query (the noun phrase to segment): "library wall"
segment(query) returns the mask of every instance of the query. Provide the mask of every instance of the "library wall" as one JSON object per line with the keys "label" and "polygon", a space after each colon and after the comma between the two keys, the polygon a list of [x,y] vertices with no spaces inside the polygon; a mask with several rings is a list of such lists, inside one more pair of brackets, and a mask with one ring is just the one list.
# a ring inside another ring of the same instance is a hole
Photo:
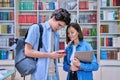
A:
{"label": "library wall", "polygon": [[[84,38],[87,41],[92,45],[94,53],[96,54],[97,59],[100,66],[100,68],[95,74],[100,80],[104,80],[107,79],[108,75],[105,75],[106,71],[108,73],[110,72],[110,68],[113,68],[113,72],[115,75],[119,71],[120,63],[119,65],[120,55],[120,1],[118,0],[63,0],[15,0],[0,0],[0,67],[5,67],[10,69],[12,67],[10,66],[14,67],[14,60],[15,52],[11,50],[11,45],[12,47],[14,38],[23,37],[25,34],[28,28],[33,24],[44,22],[49,19],[51,15],[54,10],[60,8],[64,8],[68,10],[71,14],[71,22],[77,22],[80,26],[81,27],[83,32]],[[66,28],[63,28],[59,31],[60,35],[60,40],[59,45],[60,49],[65,49],[66,45],[66,37],[65,32]],[[114,79],[119,79],[119,76],[113,76],[111,73],[111,78],[109,78],[109,80],[113,80],[114,77],[116,78]],[[58,60],[58,63],[62,66],[63,61],[63,57]],[[64,79],[66,77],[62,74],[67,74],[63,71],[61,76],[63,75]],[[12,65],[8,66],[9,63],[12,62]],[[62,71],[62,67],[59,66],[61,71]],[[115,63],[115,66],[110,66],[110,64],[114,65]],[[96,77],[95,80],[99,80]],[[3,64],[3,63],[7,63],[7,64]],[[103,67],[106,66],[108,67]]]}

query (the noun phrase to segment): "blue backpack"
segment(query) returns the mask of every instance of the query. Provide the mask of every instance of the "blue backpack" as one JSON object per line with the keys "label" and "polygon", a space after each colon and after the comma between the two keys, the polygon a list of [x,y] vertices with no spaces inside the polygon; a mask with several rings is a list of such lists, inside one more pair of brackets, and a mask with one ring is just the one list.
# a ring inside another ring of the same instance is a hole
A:
{"label": "blue backpack", "polygon": [[[34,58],[28,57],[24,55],[25,40],[27,36],[28,32],[28,30],[25,36],[25,38],[20,38],[16,39],[16,45],[15,52],[16,50],[15,61],[15,67],[21,75],[21,77],[25,77],[25,76],[33,73],[36,69],[36,59]],[[43,33],[43,28],[41,24],[38,24],[39,26],[40,38],[39,39],[38,52],[41,47],[42,49],[42,37],[41,37]]]}

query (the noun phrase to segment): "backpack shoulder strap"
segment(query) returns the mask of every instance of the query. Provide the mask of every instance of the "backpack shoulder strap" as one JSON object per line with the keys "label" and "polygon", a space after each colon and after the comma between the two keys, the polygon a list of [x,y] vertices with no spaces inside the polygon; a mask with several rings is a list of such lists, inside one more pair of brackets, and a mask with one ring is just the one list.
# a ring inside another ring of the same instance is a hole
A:
{"label": "backpack shoulder strap", "polygon": [[[39,41],[38,50],[39,52],[40,48],[42,48],[42,40],[43,28],[41,24],[37,24],[39,25],[39,30],[40,34]],[[28,29],[25,35],[25,40],[27,36],[28,34],[28,30],[30,29]]]}
{"label": "backpack shoulder strap", "polygon": [[43,46],[42,41],[43,28],[41,24],[37,24],[39,25],[39,29],[40,35],[39,40],[38,51],[39,51],[41,47],[42,49],[42,44]]}

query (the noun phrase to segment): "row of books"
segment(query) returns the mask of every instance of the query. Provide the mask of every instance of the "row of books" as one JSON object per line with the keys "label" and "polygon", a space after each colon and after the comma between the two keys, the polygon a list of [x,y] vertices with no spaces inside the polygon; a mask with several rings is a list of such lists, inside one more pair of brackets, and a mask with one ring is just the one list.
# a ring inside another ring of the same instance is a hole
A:
{"label": "row of books", "polygon": [[109,33],[109,25],[100,25],[100,33]]}
{"label": "row of books", "polygon": [[100,59],[105,60],[118,60],[118,50],[101,50],[100,53]]}
{"label": "row of books", "polygon": [[120,23],[111,23],[107,24],[104,24],[100,25],[100,33],[120,33]]}
{"label": "row of books", "polygon": [[37,2],[19,2],[19,10],[37,10]]}
{"label": "row of books", "polygon": [[52,10],[56,9],[57,3],[58,2],[39,2],[39,4],[38,9],[41,10]]}
{"label": "row of books", "polygon": [[8,59],[8,51],[6,50],[0,50],[0,60],[3,60]]}
{"label": "row of books", "polygon": [[[37,23],[37,15],[19,15],[18,22],[21,23]],[[39,21],[38,19],[39,23],[41,23],[47,21],[50,17],[50,15],[39,15],[39,19],[38,17]]]}
{"label": "row of books", "polygon": [[2,49],[0,51],[0,60],[7,60],[5,59],[13,60],[14,58],[14,53],[11,51],[6,50]]}
{"label": "row of books", "polygon": [[[37,15],[25,15],[21,14],[23,15],[19,15],[18,20],[19,23],[37,23]],[[41,13],[38,17],[38,21],[39,23],[47,21],[51,16],[51,15],[46,14],[48,15],[41,15]],[[76,15],[72,14],[71,17],[73,22],[76,22],[77,20]]]}
{"label": "row of books", "polygon": [[[20,1],[22,2],[19,2],[19,10],[37,10],[37,6],[38,6],[38,10],[54,10],[60,8],[60,7],[65,8],[66,6],[66,2],[65,1],[59,2],[60,1],[56,2],[51,2],[53,1],[47,2],[37,2],[39,3],[32,1],[34,2],[30,1],[32,2],[29,1],[25,2]],[[77,6],[77,5],[76,4],[76,6]]]}
{"label": "row of books", "polygon": [[113,40],[113,47],[120,47],[120,37],[114,37]]}
{"label": "row of books", "polygon": [[107,37],[103,38],[100,38],[100,46],[109,46],[116,47],[120,47],[120,43],[119,40],[120,42],[120,37]]}
{"label": "row of books", "polygon": [[56,2],[39,2],[39,4],[38,9],[41,10],[52,10],[57,9],[61,7],[62,8],[66,8],[66,6],[68,10],[77,10],[77,2],[75,1],[68,2],[64,1],[60,2],[60,1]]}
{"label": "row of books", "polygon": [[97,32],[96,28],[82,28],[83,34],[83,36],[97,36]]}
{"label": "row of books", "polygon": [[101,7],[114,6],[120,6],[120,1],[118,0],[101,0]]}
{"label": "row of books", "polygon": [[120,20],[120,12],[117,10],[105,10],[101,11],[101,17],[100,15],[101,20]]}
{"label": "row of books", "polygon": [[19,15],[18,18],[18,23],[37,23],[37,15]]}
{"label": "row of books", "polygon": [[10,34],[14,33],[13,29],[13,25],[0,25],[0,34]]}
{"label": "row of books", "polygon": [[11,37],[9,38],[5,37],[1,37],[0,40],[0,47],[9,47],[13,45],[13,41],[15,39]]}
{"label": "row of books", "polygon": [[95,40],[91,41],[88,41],[91,45],[93,49],[97,49],[97,41]]}
{"label": "row of books", "polygon": [[14,20],[14,12],[0,12],[0,20]]}
{"label": "row of books", "polygon": [[50,15],[39,15],[39,19],[38,17],[39,21],[39,23],[41,23],[47,21],[50,17]]}
{"label": "row of books", "polygon": [[95,1],[89,0],[87,1],[79,1],[79,10],[96,10],[97,8],[97,2]]}
{"label": "row of books", "polygon": [[14,7],[14,0],[0,0],[0,7]]}
{"label": "row of books", "polygon": [[10,2],[14,2],[14,0],[0,0],[0,2],[5,3]]}
{"label": "row of books", "polygon": [[60,8],[66,8],[67,6],[68,10],[73,10],[77,8],[77,3],[75,1],[71,3],[71,2],[62,1],[58,1],[54,2],[56,1],[52,2],[53,1],[49,2],[39,2],[38,9],[41,10],[54,10]]}
{"label": "row of books", "polygon": [[80,14],[79,17],[79,23],[96,23],[97,21],[97,14]]}
{"label": "row of books", "polygon": [[22,28],[21,28],[19,32],[20,32],[20,36],[25,36],[26,33],[28,29]]}
{"label": "row of books", "polygon": [[100,38],[100,46],[113,46],[113,38],[109,37],[104,37],[106,38]]}
{"label": "row of books", "polygon": [[[49,18],[50,20],[51,15],[47,15],[49,14],[45,15],[39,15],[39,19],[38,17],[39,21],[38,19],[39,22],[44,22],[48,20]],[[71,22],[77,22],[77,15],[73,14],[71,16],[72,21],[71,19]]]}
{"label": "row of books", "polygon": [[[64,1],[60,2],[62,1],[58,1],[54,2],[56,1],[52,2],[53,1],[45,2],[46,1],[42,2],[38,2],[38,5],[37,3],[37,2],[33,2],[27,1],[29,2],[21,2],[23,1],[19,2],[19,10],[36,10],[37,8],[37,4],[38,6],[39,11],[40,10],[53,10],[57,9],[61,7],[62,8],[66,8],[66,6],[68,10],[77,10],[77,1],[67,1],[69,2]],[[80,1],[79,3],[79,7],[80,11],[82,9],[87,9],[92,10],[97,9],[97,2],[95,1]]]}

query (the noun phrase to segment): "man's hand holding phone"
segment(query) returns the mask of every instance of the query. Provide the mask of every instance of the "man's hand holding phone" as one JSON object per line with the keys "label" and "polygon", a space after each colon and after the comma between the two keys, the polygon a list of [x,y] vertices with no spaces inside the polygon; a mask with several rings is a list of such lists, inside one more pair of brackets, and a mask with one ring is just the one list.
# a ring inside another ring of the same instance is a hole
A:
{"label": "man's hand holding phone", "polygon": [[66,51],[64,50],[57,50],[59,51],[55,51],[62,57],[64,57],[66,55]]}
{"label": "man's hand holding phone", "polygon": [[58,50],[57,53],[60,54],[66,54],[66,51],[64,50]]}

